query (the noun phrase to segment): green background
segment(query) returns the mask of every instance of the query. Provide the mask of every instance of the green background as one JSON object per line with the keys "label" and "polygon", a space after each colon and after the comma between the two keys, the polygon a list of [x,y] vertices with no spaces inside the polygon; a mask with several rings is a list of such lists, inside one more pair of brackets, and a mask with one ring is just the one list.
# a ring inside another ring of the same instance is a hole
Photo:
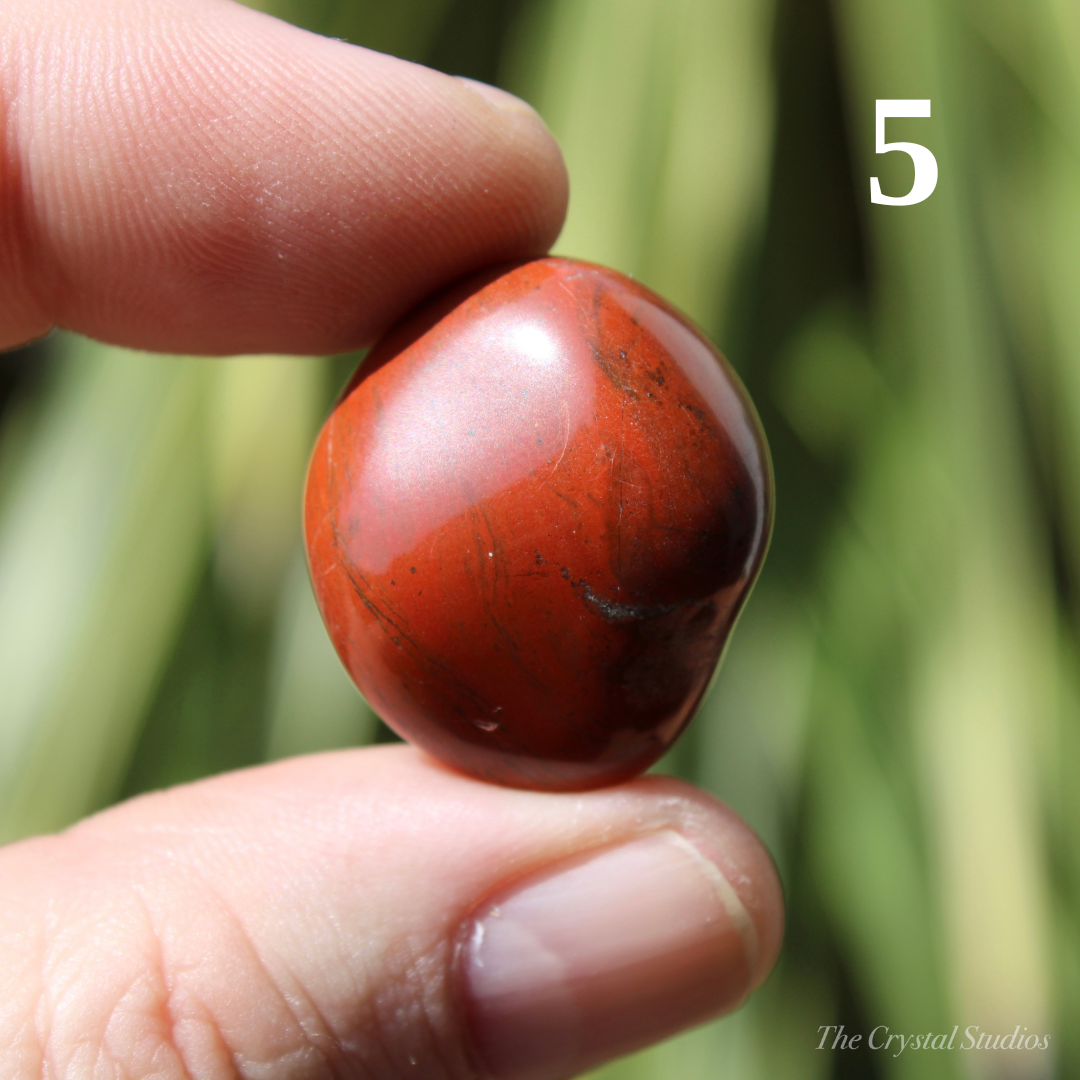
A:
{"label": "green background", "polygon": [[[840,1077],[1080,1077],[1080,324],[1080,18],[1058,0],[572,0],[269,0],[260,7],[311,29],[509,88],[534,103],[563,144],[573,186],[569,220],[556,249],[630,272],[678,304],[711,333],[743,376],[759,408],[775,458],[778,506],[773,547],[711,698],[664,766],[725,798],[756,827],[776,855],[789,903],[785,952],[768,985],[738,1014],[600,1071],[606,1080]],[[390,738],[342,673],[314,609],[299,546],[299,501],[307,453],[328,404],[357,357],[316,360],[149,358],[59,333],[0,362],[0,839],[58,828],[124,795],[287,754]],[[822,1024],[910,1033],[964,1030],[1052,1034],[1050,1053],[817,1051]],[[931,98],[933,118],[889,121],[888,136],[928,145],[941,168],[937,191],[917,207],[870,206],[869,176],[895,195],[911,186],[912,166],[903,155],[873,156],[874,100]]]}

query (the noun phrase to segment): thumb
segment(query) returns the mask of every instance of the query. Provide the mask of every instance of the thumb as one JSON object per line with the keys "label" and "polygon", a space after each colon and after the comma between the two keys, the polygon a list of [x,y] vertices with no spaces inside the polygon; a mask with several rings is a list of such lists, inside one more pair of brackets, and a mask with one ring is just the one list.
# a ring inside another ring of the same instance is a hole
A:
{"label": "thumb", "polygon": [[656,777],[589,794],[557,795],[494,788],[451,773],[405,746],[299,759],[150,796],[101,814],[61,836],[28,841],[0,853],[0,1048],[3,1075],[154,1075],[162,1080],[346,1075],[556,1080],[735,1008],[768,973],[780,945],[781,905],[775,872],[756,838],[729,810],[683,783]]}

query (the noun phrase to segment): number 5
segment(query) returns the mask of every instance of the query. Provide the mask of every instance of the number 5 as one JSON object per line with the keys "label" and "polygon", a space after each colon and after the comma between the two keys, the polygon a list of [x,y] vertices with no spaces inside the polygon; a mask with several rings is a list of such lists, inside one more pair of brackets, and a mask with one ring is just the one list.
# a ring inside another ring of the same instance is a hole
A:
{"label": "number 5", "polygon": [[935,189],[938,178],[938,167],[936,159],[929,149],[917,143],[885,141],[885,120],[889,117],[931,117],[931,101],[927,99],[877,99],[876,104],[876,130],[875,153],[880,154],[897,151],[907,153],[912,160],[915,168],[915,180],[908,195],[896,197],[882,195],[878,176],[870,177],[871,203],[899,206],[918,204],[928,198]]}

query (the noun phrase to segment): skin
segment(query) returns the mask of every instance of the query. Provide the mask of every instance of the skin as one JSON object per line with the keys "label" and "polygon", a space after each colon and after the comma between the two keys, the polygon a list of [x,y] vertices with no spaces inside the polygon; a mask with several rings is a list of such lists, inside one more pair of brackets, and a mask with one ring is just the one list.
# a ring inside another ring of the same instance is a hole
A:
{"label": "skin", "polygon": [[[16,346],[61,326],[129,347],[191,353],[282,352],[320,354],[362,346],[430,291],[491,262],[543,253],[554,240],[564,218],[568,184],[558,148],[535,114],[516,99],[293,28],[224,0],[0,0],[0,347]],[[470,912],[507,885],[577,855],[661,828],[681,832],[729,876],[756,929],[760,952],[751,983],[763,981],[779,950],[783,907],[774,870],[758,840],[730,810],[682,782],[651,777],[584,795],[552,795],[498,788],[459,776],[406,746],[314,756],[210,780],[121,804],[57,836],[35,838],[0,850],[0,1076],[193,1078],[352,1075],[462,1078],[477,1075],[476,1046],[462,1007],[456,949]]]}

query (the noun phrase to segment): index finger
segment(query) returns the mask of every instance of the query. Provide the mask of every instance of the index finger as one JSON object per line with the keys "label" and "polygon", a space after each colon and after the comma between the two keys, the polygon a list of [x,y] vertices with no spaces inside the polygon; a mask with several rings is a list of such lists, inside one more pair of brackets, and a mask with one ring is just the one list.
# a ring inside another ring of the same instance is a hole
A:
{"label": "index finger", "polygon": [[21,344],[57,325],[130,347],[188,353],[282,352],[324,354],[362,346],[416,301],[450,280],[493,262],[541,253],[554,242],[565,212],[568,185],[559,150],[540,120],[523,102],[497,91],[483,92],[429,69],[305,32],[228,0],[44,0],[28,6],[0,0],[0,348]]}

